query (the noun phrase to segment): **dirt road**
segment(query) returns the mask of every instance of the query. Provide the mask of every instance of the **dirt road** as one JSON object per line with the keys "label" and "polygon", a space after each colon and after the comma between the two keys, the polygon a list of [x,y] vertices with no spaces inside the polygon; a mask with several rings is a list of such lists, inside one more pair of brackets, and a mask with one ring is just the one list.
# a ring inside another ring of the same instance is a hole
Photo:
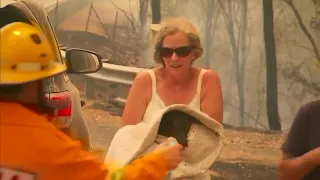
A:
{"label": "dirt road", "polygon": [[[278,180],[276,168],[280,155],[279,147],[281,142],[281,134],[275,133],[265,133],[241,130],[226,129],[225,133],[226,136],[223,150],[216,163],[212,167],[214,179],[227,180]],[[120,117],[111,116],[105,111],[94,109],[89,106],[84,108],[85,117],[88,121],[93,148],[103,157],[109,146],[114,135],[118,129],[120,124]]]}

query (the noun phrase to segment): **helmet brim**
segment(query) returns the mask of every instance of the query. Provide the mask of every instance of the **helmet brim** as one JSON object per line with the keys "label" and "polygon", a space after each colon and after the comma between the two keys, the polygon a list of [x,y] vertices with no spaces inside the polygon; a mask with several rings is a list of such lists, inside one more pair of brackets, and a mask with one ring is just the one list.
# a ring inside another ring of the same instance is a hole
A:
{"label": "helmet brim", "polygon": [[48,78],[62,73],[66,71],[66,69],[67,69],[65,65],[58,63],[56,63],[54,69],[44,70],[40,72],[36,72],[32,73],[28,72],[20,72],[12,73],[0,72],[0,85],[11,85],[22,84],[30,82]]}

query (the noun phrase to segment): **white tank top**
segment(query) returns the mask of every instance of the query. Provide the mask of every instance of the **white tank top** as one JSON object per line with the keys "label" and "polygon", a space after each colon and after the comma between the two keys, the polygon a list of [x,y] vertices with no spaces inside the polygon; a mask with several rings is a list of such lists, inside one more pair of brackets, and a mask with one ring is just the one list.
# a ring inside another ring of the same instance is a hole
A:
{"label": "white tank top", "polygon": [[[152,118],[153,114],[166,107],[166,105],[165,104],[157,93],[156,90],[156,78],[153,70],[149,70],[148,73],[150,74],[152,83],[152,96],[150,101],[148,105],[144,114],[143,121],[145,122]],[[191,102],[188,105],[192,108],[196,109],[200,111],[200,97],[202,81],[203,76],[206,70],[202,69],[201,70],[198,77],[197,86],[197,90],[195,95]]]}

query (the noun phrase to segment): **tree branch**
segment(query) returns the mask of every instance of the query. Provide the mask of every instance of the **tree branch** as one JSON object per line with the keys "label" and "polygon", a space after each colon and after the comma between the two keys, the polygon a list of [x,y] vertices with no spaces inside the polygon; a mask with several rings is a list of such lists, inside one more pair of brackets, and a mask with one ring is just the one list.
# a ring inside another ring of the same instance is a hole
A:
{"label": "tree branch", "polygon": [[134,19],[132,19],[128,16],[126,11],[116,5],[113,1],[114,0],[111,0],[111,3],[119,10],[123,13],[124,13],[124,14],[129,22],[130,22],[131,26],[132,26],[133,32],[137,34],[137,33],[134,21],[137,21]]}
{"label": "tree branch", "polygon": [[[257,119],[248,113],[246,112],[243,113],[248,117],[250,118],[248,119],[250,119],[261,126],[263,128],[266,130],[268,130],[268,128],[260,122],[257,120],[255,120]],[[226,101],[223,101],[227,104],[225,105],[230,105],[228,106],[238,109],[240,108],[230,102]]]}
{"label": "tree branch", "polygon": [[320,63],[320,54],[317,46],[312,36],[304,24],[302,19],[299,13],[292,0],[282,0],[286,3],[287,3],[292,10],[294,14],[297,19],[298,22],[301,29],[307,37],[309,40],[313,48],[313,51],[316,57],[318,62]]}

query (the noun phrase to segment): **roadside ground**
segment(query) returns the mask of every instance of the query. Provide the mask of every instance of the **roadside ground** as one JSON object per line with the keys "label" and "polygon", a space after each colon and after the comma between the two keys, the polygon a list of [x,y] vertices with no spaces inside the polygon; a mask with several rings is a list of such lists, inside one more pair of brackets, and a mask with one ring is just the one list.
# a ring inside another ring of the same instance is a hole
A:
{"label": "roadside ground", "polygon": [[[226,129],[225,134],[224,147],[219,157],[212,167],[212,173],[214,179],[229,180],[240,180],[245,179],[256,180],[274,180],[278,179],[277,174],[276,167],[280,157],[281,153],[279,148],[282,141],[282,134],[276,132],[272,133],[243,129]],[[84,108],[84,113],[87,120],[90,132],[93,150],[95,153],[103,159],[114,135],[120,126],[120,121],[121,117],[115,116],[111,116],[108,112],[93,108],[91,101]]]}

